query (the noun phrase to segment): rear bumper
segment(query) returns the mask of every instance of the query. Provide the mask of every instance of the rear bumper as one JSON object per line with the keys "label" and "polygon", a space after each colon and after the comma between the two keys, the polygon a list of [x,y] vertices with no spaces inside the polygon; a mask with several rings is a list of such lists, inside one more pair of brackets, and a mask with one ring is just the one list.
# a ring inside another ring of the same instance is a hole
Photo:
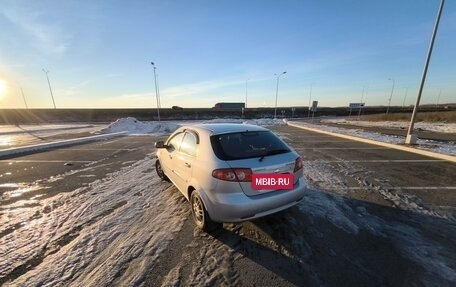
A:
{"label": "rear bumper", "polygon": [[300,202],[304,196],[306,188],[305,180],[301,177],[292,190],[284,190],[267,193],[249,197],[242,192],[221,194],[207,195],[206,208],[212,220],[218,222],[239,222],[254,219],[275,213],[293,206]]}

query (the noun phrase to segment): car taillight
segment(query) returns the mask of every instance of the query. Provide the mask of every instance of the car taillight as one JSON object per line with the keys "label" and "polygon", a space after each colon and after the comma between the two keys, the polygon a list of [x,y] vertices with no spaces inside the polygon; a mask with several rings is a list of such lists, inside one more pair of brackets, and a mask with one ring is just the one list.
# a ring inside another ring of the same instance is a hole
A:
{"label": "car taillight", "polygon": [[252,178],[252,173],[251,169],[247,168],[227,168],[223,169],[219,169],[213,170],[212,175],[215,178],[226,181],[243,182],[251,182]]}
{"label": "car taillight", "polygon": [[294,173],[295,172],[296,172],[302,168],[303,168],[303,163],[301,157],[298,157],[295,161]]}

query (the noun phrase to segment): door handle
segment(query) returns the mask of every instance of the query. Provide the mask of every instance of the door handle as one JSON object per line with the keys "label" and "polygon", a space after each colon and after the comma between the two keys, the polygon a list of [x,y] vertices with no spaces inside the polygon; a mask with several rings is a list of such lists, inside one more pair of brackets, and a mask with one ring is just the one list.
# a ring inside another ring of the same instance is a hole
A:
{"label": "door handle", "polygon": [[172,159],[173,158],[172,155],[169,155],[169,158]]}
{"label": "door handle", "polygon": [[191,164],[186,162],[185,161],[184,165],[189,168],[191,167]]}

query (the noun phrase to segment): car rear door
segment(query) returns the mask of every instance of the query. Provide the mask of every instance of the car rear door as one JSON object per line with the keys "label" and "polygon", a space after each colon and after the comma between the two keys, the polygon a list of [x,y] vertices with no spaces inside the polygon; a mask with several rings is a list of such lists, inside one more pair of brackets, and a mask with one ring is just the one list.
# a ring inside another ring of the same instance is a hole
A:
{"label": "car rear door", "polygon": [[160,159],[165,173],[173,183],[177,185],[177,181],[178,179],[176,175],[176,164],[177,158],[179,154],[179,151],[185,132],[181,132],[172,136],[167,142],[167,147],[163,155]]}
{"label": "car rear door", "polygon": [[186,131],[180,146],[179,152],[175,155],[173,164],[174,172],[176,176],[175,181],[176,186],[185,194],[190,181],[191,181],[193,168],[193,164],[198,151],[197,148],[197,135],[193,133]]}

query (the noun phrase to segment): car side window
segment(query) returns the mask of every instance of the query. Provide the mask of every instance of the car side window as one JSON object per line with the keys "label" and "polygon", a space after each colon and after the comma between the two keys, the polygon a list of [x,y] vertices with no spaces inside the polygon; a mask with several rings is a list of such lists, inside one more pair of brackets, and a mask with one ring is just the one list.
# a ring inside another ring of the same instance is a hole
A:
{"label": "car side window", "polygon": [[197,143],[196,136],[190,133],[185,133],[180,149],[181,152],[191,156],[195,156],[196,155]]}
{"label": "car side window", "polygon": [[176,150],[180,150],[179,149],[181,145],[182,139],[183,138],[185,133],[183,132],[181,132],[172,137],[169,141],[167,145],[168,145],[167,149],[170,153]]}

